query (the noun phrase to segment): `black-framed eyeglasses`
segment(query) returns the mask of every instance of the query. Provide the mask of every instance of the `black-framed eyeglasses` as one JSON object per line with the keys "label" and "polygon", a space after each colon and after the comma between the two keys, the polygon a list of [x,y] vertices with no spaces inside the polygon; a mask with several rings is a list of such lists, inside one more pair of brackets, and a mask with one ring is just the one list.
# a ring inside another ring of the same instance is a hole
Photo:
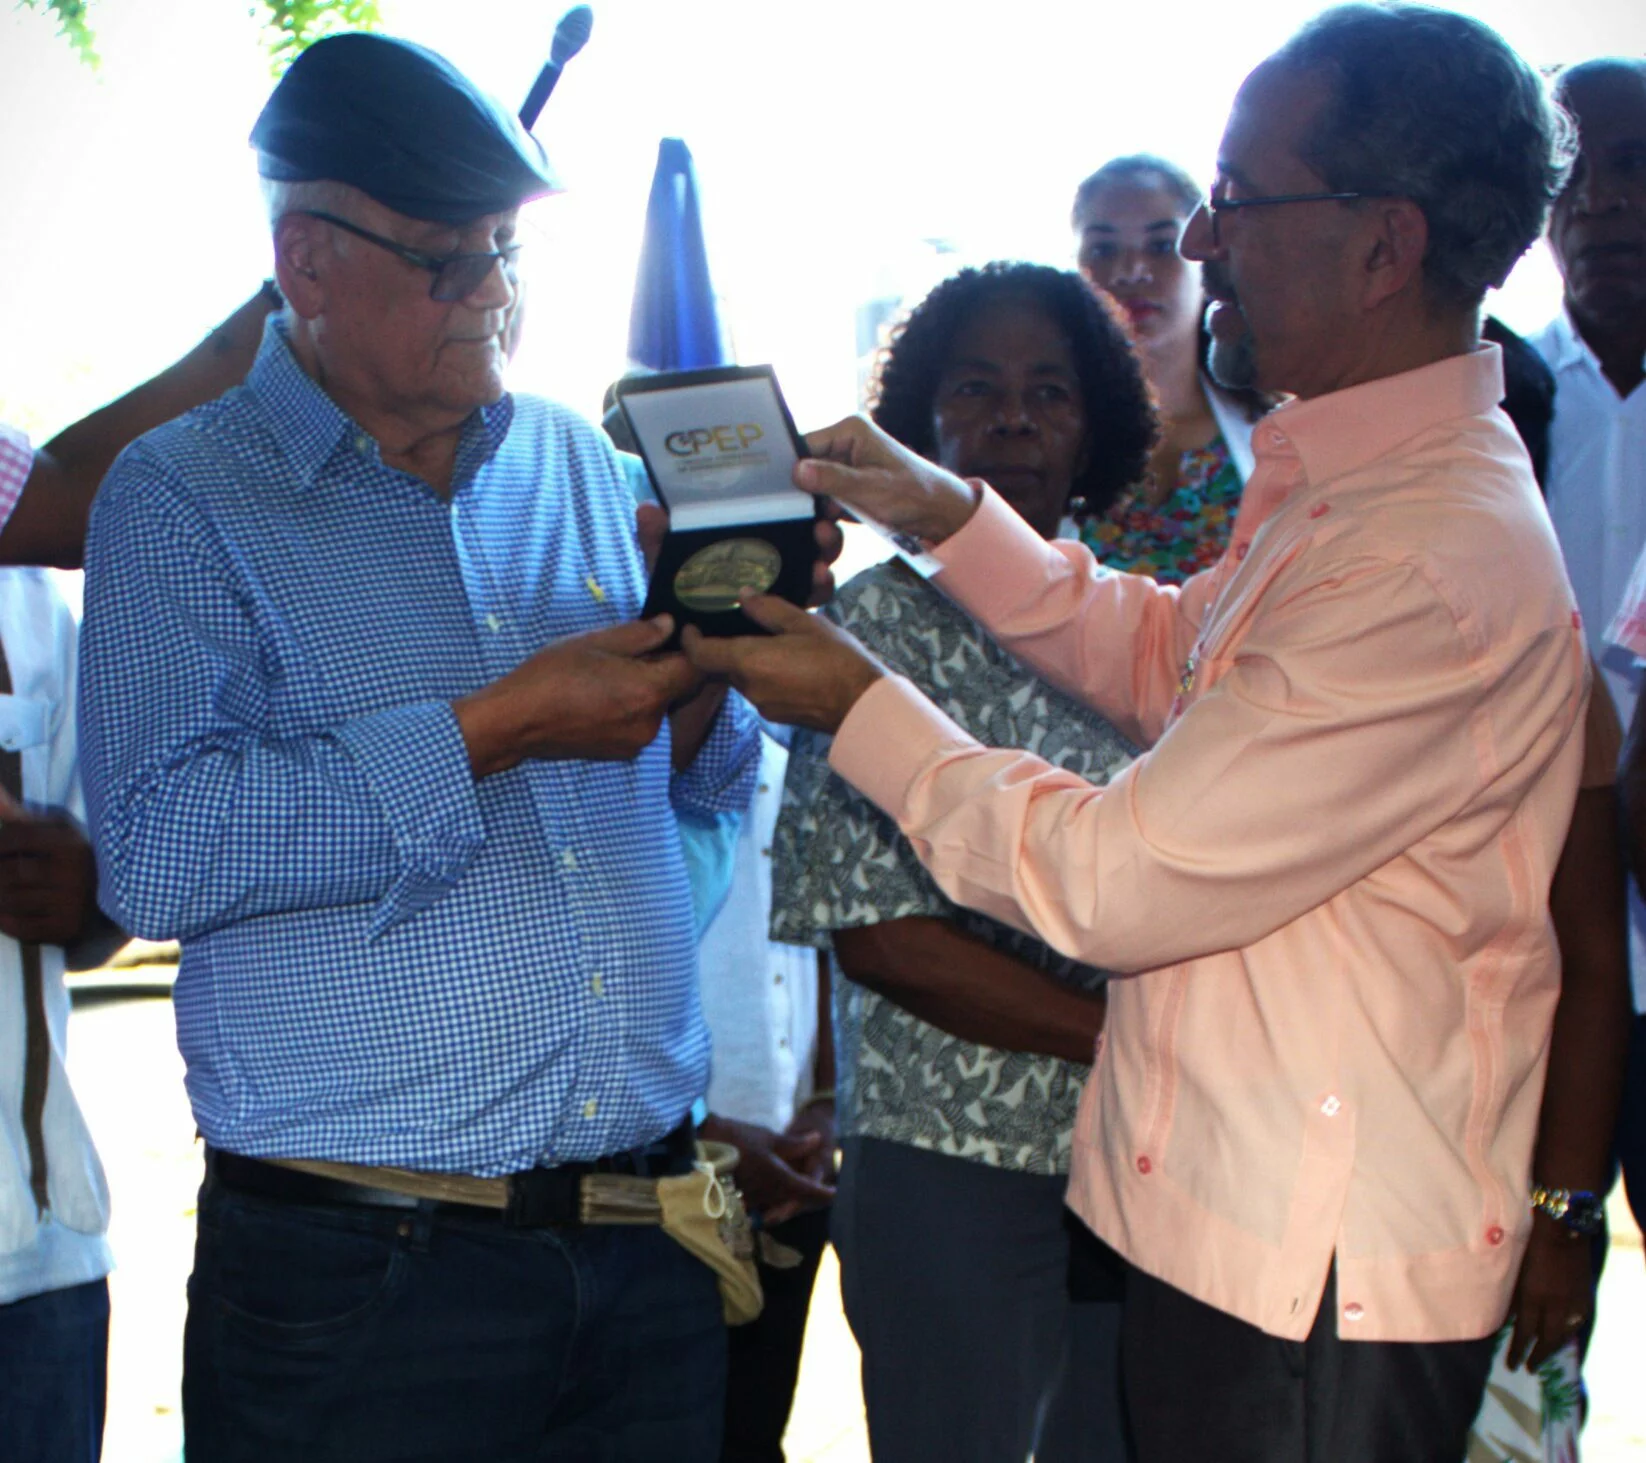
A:
{"label": "black-framed eyeglasses", "polygon": [[1396,196],[1382,192],[1360,191],[1323,192],[1231,198],[1221,195],[1214,189],[1204,202],[1210,217],[1213,246],[1221,247],[1219,220],[1221,214],[1247,208],[1309,202],[1350,201]]}
{"label": "black-framed eyeglasses", "polygon": [[498,251],[436,255],[415,249],[366,229],[344,218],[320,210],[294,210],[299,214],[329,223],[361,238],[432,274],[430,297],[433,301],[448,303],[464,299],[482,285],[495,263],[501,262],[504,271],[513,278],[522,243],[513,242]]}

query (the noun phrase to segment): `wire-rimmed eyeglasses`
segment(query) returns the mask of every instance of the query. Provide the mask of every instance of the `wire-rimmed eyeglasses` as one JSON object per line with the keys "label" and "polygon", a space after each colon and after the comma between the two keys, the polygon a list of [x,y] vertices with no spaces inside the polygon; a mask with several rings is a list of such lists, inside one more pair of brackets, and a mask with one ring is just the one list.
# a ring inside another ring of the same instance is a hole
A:
{"label": "wire-rimmed eyeglasses", "polygon": [[1205,201],[1210,219],[1213,246],[1221,247],[1219,220],[1221,214],[1246,208],[1298,203],[1330,201],[1351,201],[1396,196],[1385,192],[1363,191],[1337,191],[1230,198],[1221,194],[1214,188]]}
{"label": "wire-rimmed eyeglasses", "polygon": [[512,280],[522,244],[514,241],[498,251],[435,255],[409,247],[338,216],[320,210],[293,210],[301,215],[321,220],[357,236],[432,274],[430,297],[433,301],[448,303],[464,299],[482,285],[495,263],[500,262]]}

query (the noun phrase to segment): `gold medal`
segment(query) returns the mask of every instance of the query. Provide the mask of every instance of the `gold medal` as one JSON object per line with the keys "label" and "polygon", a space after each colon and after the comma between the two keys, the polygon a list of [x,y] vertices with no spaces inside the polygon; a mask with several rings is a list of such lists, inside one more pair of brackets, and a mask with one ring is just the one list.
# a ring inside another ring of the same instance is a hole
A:
{"label": "gold medal", "polygon": [[736,608],[741,591],[748,588],[764,593],[776,580],[781,568],[781,556],[777,548],[764,540],[752,538],[731,538],[718,541],[693,554],[675,574],[672,589],[682,605],[700,612],[724,612]]}

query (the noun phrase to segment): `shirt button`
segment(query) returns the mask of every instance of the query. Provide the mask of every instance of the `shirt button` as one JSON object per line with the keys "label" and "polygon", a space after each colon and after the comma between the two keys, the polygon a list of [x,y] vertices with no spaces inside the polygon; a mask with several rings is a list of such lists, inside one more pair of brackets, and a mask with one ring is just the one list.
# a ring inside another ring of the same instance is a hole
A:
{"label": "shirt button", "polygon": [[370,453],[372,440],[366,433],[357,433],[353,440],[353,446],[357,454],[364,456]]}
{"label": "shirt button", "polygon": [[781,973],[774,974],[774,984],[780,986],[783,984],[784,978]]}
{"label": "shirt button", "polygon": [[1335,1116],[1341,1109],[1341,1102],[1335,1096],[1328,1096],[1322,1104],[1320,1109],[1323,1114],[1329,1117]]}
{"label": "shirt button", "polygon": [[1488,1244],[1494,1246],[1501,1245],[1505,1238],[1505,1231],[1499,1226],[1495,1225],[1487,1229],[1485,1237]]}
{"label": "shirt button", "polygon": [[568,850],[562,853],[561,861],[563,868],[569,871],[575,871],[579,867],[577,855],[572,851]]}
{"label": "shirt button", "polygon": [[585,1118],[591,1119],[596,1116],[598,1109],[598,1102],[592,1099],[584,1104],[582,1112]]}
{"label": "shirt button", "polygon": [[503,626],[503,620],[496,613],[488,613],[485,619],[485,623],[488,629],[494,632],[500,631]]}
{"label": "shirt button", "polygon": [[590,987],[593,995],[597,998],[603,997],[605,993],[605,984],[603,974],[597,973],[591,977]]}
{"label": "shirt button", "polygon": [[770,790],[769,784],[763,782],[758,784],[757,791],[763,794],[768,793]]}
{"label": "shirt button", "polygon": [[772,851],[770,847],[764,847],[761,851],[762,857],[771,857]]}
{"label": "shirt button", "polygon": [[1364,1315],[1364,1309],[1362,1304],[1352,1302],[1343,1307],[1343,1317],[1350,1322],[1356,1322],[1362,1319]]}
{"label": "shirt button", "polygon": [[1146,1175],[1150,1173],[1152,1169],[1152,1164],[1150,1159],[1146,1156],[1139,1156],[1136,1161],[1136,1167],[1140,1173]]}

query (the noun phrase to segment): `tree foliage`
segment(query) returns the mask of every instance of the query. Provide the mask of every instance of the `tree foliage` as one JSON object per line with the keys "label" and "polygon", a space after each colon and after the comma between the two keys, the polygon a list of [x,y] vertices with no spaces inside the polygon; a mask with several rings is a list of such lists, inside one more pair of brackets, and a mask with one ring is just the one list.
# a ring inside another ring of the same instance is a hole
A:
{"label": "tree foliage", "polygon": [[373,29],[379,22],[378,0],[262,0],[269,15],[266,32],[275,74],[280,74],[308,44],[326,34],[341,30]]}
{"label": "tree foliage", "polygon": [[87,65],[95,68],[99,63],[92,31],[87,20],[87,0],[18,0],[19,7],[34,10],[46,9],[58,20],[58,32],[70,45]]}
{"label": "tree foliage", "polygon": [[[380,21],[378,0],[261,0],[249,8],[252,15],[264,14],[264,34],[274,72],[278,76],[305,47],[322,36],[340,30],[374,29]],[[88,18],[88,0],[14,0],[19,7],[48,12],[58,21],[58,32],[88,66],[96,68],[99,63],[94,32]]]}

